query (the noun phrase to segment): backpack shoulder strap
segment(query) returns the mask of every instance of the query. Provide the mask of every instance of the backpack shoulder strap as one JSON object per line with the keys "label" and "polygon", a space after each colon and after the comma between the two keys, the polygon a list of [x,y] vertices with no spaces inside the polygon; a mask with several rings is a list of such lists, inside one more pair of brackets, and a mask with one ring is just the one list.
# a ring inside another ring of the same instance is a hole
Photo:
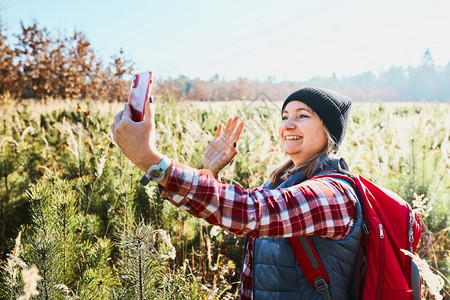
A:
{"label": "backpack shoulder strap", "polygon": [[[297,236],[295,237],[290,237],[289,241],[297,261],[305,276],[310,285],[313,287],[322,295],[323,299],[331,299],[328,286],[329,284],[329,278],[323,265],[309,236]],[[341,159],[333,159],[332,164],[334,171],[330,170],[325,170],[319,173],[317,177],[321,177],[330,176],[340,178],[348,181],[356,189],[353,177],[348,170],[348,166],[344,159],[340,158]],[[359,277],[357,281],[361,281]],[[360,282],[358,282],[358,286],[360,286]]]}
{"label": "backpack shoulder strap", "polygon": [[343,158],[341,158],[335,159],[337,158],[331,160],[333,169],[340,173],[348,175],[350,175],[349,170],[349,168],[346,162]]}
{"label": "backpack shoulder strap", "polygon": [[290,237],[289,241],[292,248],[297,261],[305,276],[310,285],[313,287],[322,295],[323,299],[331,299],[328,286],[329,284],[329,279],[327,274],[320,259],[314,246],[309,236],[297,236],[295,237]]}

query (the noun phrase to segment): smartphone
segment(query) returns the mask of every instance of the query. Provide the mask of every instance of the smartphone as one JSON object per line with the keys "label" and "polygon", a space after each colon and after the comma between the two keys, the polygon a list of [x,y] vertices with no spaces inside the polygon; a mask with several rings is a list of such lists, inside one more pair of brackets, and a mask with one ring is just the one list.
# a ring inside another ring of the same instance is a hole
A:
{"label": "smartphone", "polygon": [[145,106],[151,95],[152,79],[152,72],[148,71],[148,72],[139,73],[134,75],[131,85],[128,103],[130,107],[132,115],[132,119],[137,122],[141,122],[144,118]]}

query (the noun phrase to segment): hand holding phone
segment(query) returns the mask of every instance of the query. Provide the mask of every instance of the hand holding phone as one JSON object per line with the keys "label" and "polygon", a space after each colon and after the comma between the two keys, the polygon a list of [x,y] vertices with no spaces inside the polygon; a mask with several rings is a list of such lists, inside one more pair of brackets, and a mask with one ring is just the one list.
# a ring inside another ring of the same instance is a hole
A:
{"label": "hand holding phone", "polygon": [[143,120],[145,111],[145,106],[149,100],[151,94],[152,78],[152,72],[148,71],[134,75],[131,85],[130,93],[128,102],[130,106],[133,121],[139,122]]}

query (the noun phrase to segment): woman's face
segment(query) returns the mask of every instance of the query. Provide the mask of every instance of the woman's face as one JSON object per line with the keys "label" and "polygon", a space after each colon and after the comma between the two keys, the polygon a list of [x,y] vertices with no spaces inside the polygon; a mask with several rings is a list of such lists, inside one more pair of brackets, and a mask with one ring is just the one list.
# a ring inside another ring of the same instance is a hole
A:
{"label": "woman's face", "polygon": [[295,165],[296,165],[305,161],[310,157],[324,148],[328,140],[326,133],[321,120],[318,115],[314,112],[305,103],[298,101],[291,101],[286,106],[282,114],[282,122],[279,127],[279,133],[283,147],[284,152],[291,158]]}

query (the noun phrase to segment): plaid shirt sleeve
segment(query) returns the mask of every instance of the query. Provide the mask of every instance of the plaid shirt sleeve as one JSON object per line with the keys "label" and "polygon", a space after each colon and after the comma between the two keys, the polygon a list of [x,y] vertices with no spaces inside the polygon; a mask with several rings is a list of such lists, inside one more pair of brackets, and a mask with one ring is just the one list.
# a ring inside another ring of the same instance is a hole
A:
{"label": "plaid shirt sleeve", "polygon": [[304,235],[315,235],[335,239],[341,239],[348,233],[355,217],[355,209],[356,197],[353,191],[340,181],[332,178],[324,178],[308,180],[292,187],[269,190],[259,189],[243,190],[237,186],[221,182],[200,170],[194,169],[172,160],[172,168],[166,185],[161,191],[161,197],[168,200],[176,206],[187,211],[194,216],[204,219],[211,224],[220,226],[236,234],[247,234],[253,237],[286,237]]}

